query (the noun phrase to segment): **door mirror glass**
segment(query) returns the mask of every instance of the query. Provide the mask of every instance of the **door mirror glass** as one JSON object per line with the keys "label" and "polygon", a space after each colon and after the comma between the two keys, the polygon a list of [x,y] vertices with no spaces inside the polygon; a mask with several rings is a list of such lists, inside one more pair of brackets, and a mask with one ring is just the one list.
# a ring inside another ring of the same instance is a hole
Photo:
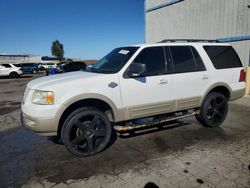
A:
{"label": "door mirror glass", "polygon": [[143,76],[143,75],[146,71],[146,66],[145,64],[137,63],[132,63],[129,67],[128,73],[129,77],[133,77],[132,78]]}

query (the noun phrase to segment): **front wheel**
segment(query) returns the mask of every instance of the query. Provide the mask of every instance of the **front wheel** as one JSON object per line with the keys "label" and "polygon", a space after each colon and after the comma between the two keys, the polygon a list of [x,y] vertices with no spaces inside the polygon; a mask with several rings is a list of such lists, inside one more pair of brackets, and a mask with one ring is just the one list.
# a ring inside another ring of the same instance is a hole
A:
{"label": "front wheel", "polygon": [[93,108],[80,108],[71,113],[65,121],[62,128],[61,134],[63,143],[70,152],[79,157],[83,157],[93,155],[102,151],[108,146],[112,138],[113,129],[109,120],[105,114],[97,109]]}
{"label": "front wheel", "polygon": [[20,75],[16,72],[11,72],[9,75],[10,78],[18,78],[19,76]]}
{"label": "front wheel", "polygon": [[224,95],[223,95],[220,93],[214,92],[210,92],[206,97],[200,109],[200,114],[196,116],[196,119],[203,125],[207,127],[216,127],[222,124],[226,117],[228,112],[228,102]]}

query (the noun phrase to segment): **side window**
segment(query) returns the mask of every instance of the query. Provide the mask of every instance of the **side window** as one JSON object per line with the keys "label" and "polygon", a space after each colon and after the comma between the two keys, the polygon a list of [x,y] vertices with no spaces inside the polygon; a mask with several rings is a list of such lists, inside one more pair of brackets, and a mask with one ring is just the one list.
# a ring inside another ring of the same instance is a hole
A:
{"label": "side window", "polygon": [[211,60],[213,64],[216,69],[233,68],[238,67],[242,67],[242,64],[239,58],[234,49],[230,46],[204,46],[204,48]]}
{"label": "side window", "polygon": [[3,64],[4,67],[7,68],[11,68],[11,65],[7,64]]}
{"label": "side window", "polygon": [[194,60],[195,60],[196,66],[196,71],[205,71],[206,69],[204,64],[199,54],[194,47],[190,47],[192,51]]}
{"label": "side window", "polygon": [[134,63],[138,63],[145,64],[146,66],[146,72],[145,76],[150,76],[164,74],[165,72],[165,63],[164,52],[163,47],[150,47],[142,50],[139,55],[135,58]]}
{"label": "side window", "polygon": [[169,47],[172,55],[174,67],[174,72],[177,73],[193,72],[196,71],[196,65],[191,51],[189,46],[171,46]]}

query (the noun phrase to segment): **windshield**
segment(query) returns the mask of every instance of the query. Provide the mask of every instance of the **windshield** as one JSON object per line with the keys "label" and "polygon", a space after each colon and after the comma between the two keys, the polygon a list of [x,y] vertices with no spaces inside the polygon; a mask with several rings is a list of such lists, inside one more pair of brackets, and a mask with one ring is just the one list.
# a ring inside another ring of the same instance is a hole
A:
{"label": "windshield", "polygon": [[100,60],[95,64],[88,68],[86,71],[90,72],[105,73],[116,73],[121,70],[121,69],[133,55],[136,51],[137,51],[138,47],[122,47],[124,48],[119,48],[115,49],[112,51],[110,53]]}

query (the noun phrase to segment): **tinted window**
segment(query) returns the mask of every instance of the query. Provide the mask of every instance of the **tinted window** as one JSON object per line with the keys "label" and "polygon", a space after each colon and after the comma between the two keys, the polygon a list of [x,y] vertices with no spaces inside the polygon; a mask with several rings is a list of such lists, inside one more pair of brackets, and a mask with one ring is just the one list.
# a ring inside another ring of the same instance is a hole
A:
{"label": "tinted window", "polygon": [[11,68],[11,65],[7,64],[3,64],[2,66],[4,66],[6,68]]}
{"label": "tinted window", "polygon": [[204,48],[211,60],[213,64],[216,69],[233,68],[238,67],[242,67],[241,61],[240,60],[234,49],[230,46],[204,46]]}
{"label": "tinted window", "polygon": [[165,73],[165,61],[163,47],[153,47],[149,48],[146,48],[141,51],[139,55],[135,58],[134,63],[138,63],[145,64],[146,66],[146,74],[144,75],[148,76],[157,75]]}
{"label": "tinted window", "polygon": [[194,60],[195,60],[196,66],[196,71],[202,71],[206,70],[205,66],[199,54],[194,47],[190,47],[192,51]]}
{"label": "tinted window", "polygon": [[122,47],[124,48],[119,48],[115,49],[91,67],[92,68],[87,69],[87,71],[101,73],[115,73],[119,71],[127,62],[134,54],[137,51],[138,47]]}
{"label": "tinted window", "polygon": [[197,70],[196,67],[196,65],[191,51],[189,46],[171,46],[170,48],[169,46],[172,55],[174,66],[174,71],[175,73],[192,72]]}

